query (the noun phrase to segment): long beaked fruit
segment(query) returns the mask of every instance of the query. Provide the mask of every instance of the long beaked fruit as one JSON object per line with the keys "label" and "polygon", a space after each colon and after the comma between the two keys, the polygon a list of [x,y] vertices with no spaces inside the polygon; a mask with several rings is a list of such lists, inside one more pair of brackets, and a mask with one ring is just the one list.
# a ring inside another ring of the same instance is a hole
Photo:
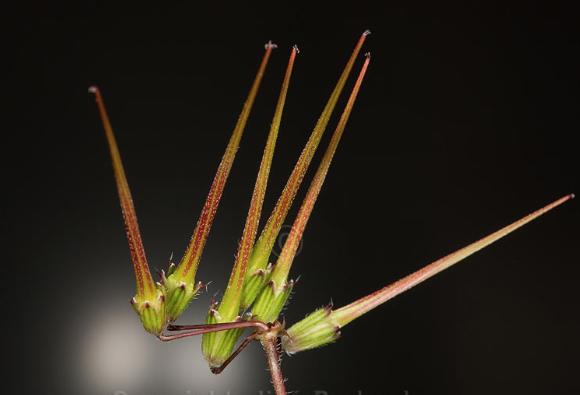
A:
{"label": "long beaked fruit", "polygon": [[[283,80],[273,118],[265,146],[251,199],[247,217],[234,264],[226,290],[217,310],[208,312],[214,315],[215,322],[226,322],[233,321],[238,315],[243,282],[245,276],[249,255],[254,243],[261,214],[271,166],[292,73],[296,56],[299,52],[298,47],[294,46],[291,51],[286,71]],[[235,330],[218,333],[209,333],[204,335],[202,349],[206,358],[214,368],[227,358],[231,352],[240,331]]]}
{"label": "long beaked fruit", "polygon": [[569,194],[491,234],[471,244],[435,261],[419,270],[379,290],[356,301],[338,309],[333,309],[329,306],[325,308],[321,308],[310,314],[287,330],[282,339],[283,346],[286,352],[292,354],[297,352],[322,346],[336,340],[340,334],[340,329],[352,321],[389,300],[441,272],[504,237],[542,215],[573,198],[574,194]]}
{"label": "long beaked fruit", "polygon": [[137,292],[130,302],[140,318],[145,329],[156,335],[162,331],[165,324],[165,297],[164,290],[157,287],[152,278],[146,256],[131,193],[116,140],[103,99],[102,95],[98,87],[92,85],[88,91],[94,95],[107,140],[112,161],[113,169],[125,226],[130,252],[135,274]]}
{"label": "long beaked fruit", "polygon": [[242,297],[241,309],[247,309],[252,303],[265,283],[264,273],[267,269],[271,252],[276,239],[317,148],[321,138],[325,131],[331,116],[361,48],[370,32],[367,30],[361,35],[330,96],[304,148],[299,157],[291,174],[288,179],[286,184],[251,253],[248,265]]}
{"label": "long beaked fruit", "polygon": [[263,289],[252,307],[252,314],[256,319],[266,322],[274,322],[278,317],[287,300],[294,282],[288,282],[288,276],[298,247],[304,231],[323,185],[335,153],[340,142],[370,62],[370,54],[366,53],[366,57],[345,107],[318,168],[311,182],[305,197],[277,261],[273,268],[268,286]]}
{"label": "long beaked fruit", "polygon": [[163,280],[167,295],[167,310],[169,321],[175,321],[183,312],[197,293],[201,284],[195,284],[195,277],[204,247],[213,222],[227,179],[231,169],[256,96],[272,51],[277,46],[270,42],[265,45],[265,51],[256,76],[253,82],[218,168],[193,234],[180,263],[176,268],[170,268],[170,272]]}

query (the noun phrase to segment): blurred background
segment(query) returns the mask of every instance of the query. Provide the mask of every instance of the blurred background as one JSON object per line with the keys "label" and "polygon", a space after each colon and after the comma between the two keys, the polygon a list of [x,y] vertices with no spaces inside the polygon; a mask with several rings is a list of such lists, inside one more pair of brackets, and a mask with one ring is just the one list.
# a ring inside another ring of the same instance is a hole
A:
{"label": "blurred background", "polygon": [[[164,345],[143,331],[128,302],[134,291],[134,280],[104,134],[88,86],[98,84],[104,94],[131,186],[151,267],[165,269],[172,252],[178,261],[190,236],[222,154],[268,40],[277,43],[247,127],[198,271],[199,280],[213,282],[183,316],[182,323],[201,323],[213,294],[221,295],[229,275],[290,48],[295,43],[300,47],[280,132],[262,220],[267,218],[359,35],[367,28],[373,30],[364,47],[374,55],[367,77],[306,232],[291,274],[301,278],[284,318],[291,324],[332,299],[337,307],[369,293],[569,192],[579,192],[578,151],[580,69],[577,12],[561,4],[470,2],[451,4],[386,3],[380,6],[366,4],[270,3],[263,5],[187,2],[159,3],[155,5],[86,1],[71,5],[42,2],[22,4],[4,15],[10,29],[4,62],[10,69],[5,85],[10,104],[5,110],[3,156],[6,179],[2,208],[4,240],[9,259],[2,265],[6,370],[5,387],[16,393],[81,394],[265,394],[272,389],[261,348],[252,344],[220,377],[209,373],[196,337]],[[580,205],[574,200],[464,262],[353,322],[336,344],[283,359],[288,389],[311,395],[321,390],[333,394],[578,394],[580,331],[578,284],[580,256]],[[290,225],[335,124],[335,114],[286,223]]]}

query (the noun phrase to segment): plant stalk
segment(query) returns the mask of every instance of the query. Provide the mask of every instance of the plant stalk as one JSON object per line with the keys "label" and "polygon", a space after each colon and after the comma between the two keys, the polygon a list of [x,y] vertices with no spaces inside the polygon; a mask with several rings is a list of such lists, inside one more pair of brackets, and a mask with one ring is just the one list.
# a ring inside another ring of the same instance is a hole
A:
{"label": "plant stalk", "polygon": [[261,339],[261,343],[264,349],[267,359],[275,392],[276,395],[285,395],[287,394],[285,386],[284,378],[281,370],[279,353],[277,346],[277,336],[265,336]]}
{"label": "plant stalk", "polygon": [[218,332],[233,329],[250,328],[258,328],[264,330],[269,330],[269,327],[264,323],[257,321],[238,321],[240,322],[235,322],[201,325],[181,326],[173,325],[170,330],[178,331],[193,328],[191,331],[172,335],[158,335],[159,340],[166,342],[183,338],[201,335],[208,333]]}

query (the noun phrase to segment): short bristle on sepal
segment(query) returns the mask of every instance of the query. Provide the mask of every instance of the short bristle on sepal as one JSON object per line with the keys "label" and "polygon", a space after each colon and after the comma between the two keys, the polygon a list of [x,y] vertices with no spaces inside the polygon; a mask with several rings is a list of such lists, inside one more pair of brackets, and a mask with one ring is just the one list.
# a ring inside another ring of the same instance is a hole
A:
{"label": "short bristle on sepal", "polygon": [[[144,248],[138,223],[136,212],[120,154],[115,137],[99,87],[91,86],[88,91],[94,95],[107,140],[112,161],[115,179],[121,206],[130,252],[135,274],[137,294],[131,301],[135,311],[139,314],[145,329],[150,332],[157,335],[161,332],[165,324],[164,291],[156,286],[151,275]],[[145,306],[152,306],[151,311],[145,313]]]}
{"label": "short bristle on sepal", "polygon": [[169,276],[174,273],[176,267],[175,263],[171,262],[170,263],[168,267],[167,272],[164,274],[167,276]]}
{"label": "short bristle on sepal", "polygon": [[[257,269],[266,269],[273,246],[303,179],[328,124],[334,109],[366,37],[364,33],[359,39],[332,92],[303,150],[300,155],[290,176],[272,212],[253,249],[248,262],[248,275],[252,275]],[[247,287],[243,288],[241,308],[247,309],[258,295],[249,293]]]}
{"label": "short bristle on sepal", "polygon": [[[195,277],[204,247],[212,225],[223,191],[231,169],[256,96],[274,45],[267,46],[257,73],[229,141],[213,181],[207,198],[188,246],[181,261],[174,271],[168,278],[166,286],[169,295],[168,302],[169,320],[173,321],[179,317],[196,294]],[[170,295],[178,291],[175,285],[179,285],[183,282],[187,284],[187,291],[183,298]]]}
{"label": "short bristle on sepal", "polygon": [[282,343],[286,352],[290,354],[322,346],[333,342],[337,338],[330,335],[330,327],[339,329],[378,306],[430,278],[484,248],[560,205],[573,198],[572,194],[563,197],[495,232],[426,266],[419,270],[381,289],[350,304],[338,309],[326,308],[319,309],[286,330],[286,334],[282,338]]}
{"label": "short bristle on sepal", "polygon": [[270,278],[274,285],[274,291],[277,295],[285,285],[298,247],[302,238],[303,233],[312,212],[329,170],[333,158],[341,139],[368,67],[370,60],[367,56],[362,66],[355,84],[350,95],[346,105],[319,166],[311,182],[306,195],[298,213],[278,259],[273,268]]}
{"label": "short bristle on sepal", "polygon": [[[282,117],[295,60],[297,52],[292,49],[280,91],[279,96],[255,183],[244,228],[228,284],[222,300],[218,308],[222,322],[232,321],[240,312],[241,295],[247,269],[248,259],[254,243],[261,214],[271,166]],[[230,330],[211,335],[216,340],[212,341],[213,346],[205,356],[211,365],[217,361],[221,360],[223,356],[228,357],[227,353],[233,350],[232,346],[242,332],[238,330]],[[258,281],[261,279],[253,278]]]}

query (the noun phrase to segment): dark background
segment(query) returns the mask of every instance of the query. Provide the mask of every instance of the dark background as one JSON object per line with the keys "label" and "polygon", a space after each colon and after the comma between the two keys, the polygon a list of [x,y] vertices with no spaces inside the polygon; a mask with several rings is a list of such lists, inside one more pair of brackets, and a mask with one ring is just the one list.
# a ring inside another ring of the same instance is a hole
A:
{"label": "dark background", "polygon": [[[82,5],[26,4],[9,20],[6,92],[13,106],[5,110],[3,156],[6,179],[3,208],[3,236],[9,256],[3,267],[3,297],[6,307],[4,360],[12,367],[4,384],[16,393],[79,394],[209,394],[254,394],[271,389],[261,350],[255,344],[220,376],[212,376],[201,356],[198,338],[163,345],[143,332],[128,303],[135,289],[105,138],[87,86],[98,83],[104,93],[130,181],[151,266],[164,268],[172,251],[181,257],[263,51],[263,44],[270,39],[277,44],[249,122],[197,275],[212,284],[183,317],[183,322],[201,322],[211,296],[225,287],[291,44],[301,47],[287,101],[264,210],[267,217],[355,42],[366,27],[373,31],[364,48],[374,53],[369,72],[311,220],[291,274],[302,277],[285,317],[290,324],[332,299],[340,307],[568,193],[579,192],[578,161],[580,43],[576,10],[557,4],[467,2],[452,4],[391,3],[380,7],[359,2],[322,4],[270,3],[262,5],[184,2],[154,5],[84,1]],[[578,296],[580,208],[574,200],[491,247],[347,326],[337,344],[283,359],[288,388],[308,395],[319,389],[339,394],[489,394],[578,394],[579,340]],[[312,167],[317,164],[330,136],[326,133]]]}

